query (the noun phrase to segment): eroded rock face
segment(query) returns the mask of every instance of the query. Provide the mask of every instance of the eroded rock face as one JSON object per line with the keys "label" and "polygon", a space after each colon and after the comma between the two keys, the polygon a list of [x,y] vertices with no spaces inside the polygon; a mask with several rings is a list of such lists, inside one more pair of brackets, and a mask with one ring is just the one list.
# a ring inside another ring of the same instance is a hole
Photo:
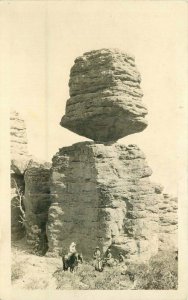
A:
{"label": "eroded rock face", "polygon": [[23,237],[25,233],[24,225],[21,223],[23,215],[22,214],[19,206],[22,205],[23,207],[23,199],[25,187],[24,177],[24,173],[26,169],[29,162],[30,158],[28,154],[27,143],[26,129],[24,121],[17,112],[13,111],[12,110],[10,118],[10,134],[11,156],[11,240],[17,240]]}
{"label": "eroded rock face", "polygon": [[77,247],[83,254],[87,258],[92,258],[93,250],[98,244],[104,252],[110,246],[114,253],[120,250],[130,255],[130,258],[139,257],[145,260],[158,251],[158,203],[161,197],[161,191],[156,192],[156,186],[149,181],[149,177],[152,172],[146,163],[144,153],[135,145],[131,145],[127,146],[118,144],[98,144],[91,142],[84,142],[71,145],[73,146],[63,148],[53,157],[51,190],[52,202],[49,212],[47,231],[49,247],[49,251],[58,253],[59,249],[63,249],[66,253],[69,246],[72,241],[77,242]]}
{"label": "eroded rock face", "polygon": [[126,53],[113,49],[103,49],[85,53],[83,56],[77,58],[74,65],[71,70],[69,83],[70,91],[70,98],[67,102],[66,107],[66,112],[62,119],[60,125],[78,134],[96,141],[115,141],[128,135],[144,130],[148,124],[145,118],[147,110],[141,100],[143,95],[140,86],[141,77],[135,65],[134,57]]}
{"label": "eroded rock face", "polygon": [[[11,137],[11,239],[16,240],[22,238],[26,232],[26,234],[28,243],[35,243],[37,238],[40,245],[42,243],[42,251],[46,251],[47,246],[46,231],[46,225],[48,214],[48,210],[50,203],[50,171],[51,163],[41,162],[32,156],[28,154],[27,146],[26,129],[24,121],[17,112],[12,112],[10,125],[11,125],[10,133]],[[23,212],[23,214],[19,206],[21,205]]]}
{"label": "eroded rock face", "polygon": [[11,158],[21,155],[21,156],[28,155],[27,137],[26,132],[25,122],[24,121],[17,112],[13,111],[11,111],[10,122],[10,128],[11,146]]}
{"label": "eroded rock face", "polygon": [[173,197],[167,194],[163,194],[163,198],[162,196],[161,201],[159,204],[159,250],[166,250],[170,248],[172,248],[177,249],[178,243],[178,216],[177,212],[178,206],[178,201],[177,197]]}
{"label": "eroded rock face", "polygon": [[46,231],[46,224],[48,216],[48,210],[51,202],[50,197],[50,170],[51,164],[34,160],[31,160],[24,175],[25,187],[25,192],[24,203],[25,209],[26,225],[27,241],[31,243],[35,241],[35,236],[33,233],[33,226],[37,227],[40,231],[40,239],[43,239],[46,243],[45,239]]}

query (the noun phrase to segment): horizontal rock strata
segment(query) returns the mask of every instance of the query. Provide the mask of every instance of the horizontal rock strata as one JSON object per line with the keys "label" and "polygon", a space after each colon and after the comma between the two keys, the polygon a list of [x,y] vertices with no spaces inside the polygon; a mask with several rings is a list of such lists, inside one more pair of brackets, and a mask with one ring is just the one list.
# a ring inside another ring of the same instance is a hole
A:
{"label": "horizontal rock strata", "polygon": [[147,125],[145,118],[147,110],[141,100],[143,95],[140,85],[141,77],[135,65],[134,57],[128,54],[115,49],[103,49],[85,53],[83,56],[77,58],[74,65],[71,70],[69,83],[70,91],[70,99],[68,99],[66,106],[66,112],[61,121],[62,126],[78,134],[97,141],[115,141],[133,133],[139,132],[145,129]]}
{"label": "horizontal rock strata", "polygon": [[110,245],[114,253],[120,250],[127,254],[132,258],[138,257],[146,259],[158,251],[158,203],[162,197],[160,189],[150,182],[149,177],[152,172],[146,163],[144,153],[135,145],[131,145],[127,146],[118,144],[98,144],[91,142],[84,142],[75,144],[69,147],[62,148],[53,158],[51,185],[51,192],[52,202],[49,212],[47,231],[49,246],[49,251],[58,253],[61,248],[66,254],[69,244],[73,241],[77,242],[79,250],[88,258],[92,257],[93,250],[98,244],[104,252]]}
{"label": "horizontal rock strata", "polygon": [[26,132],[25,122],[24,121],[17,112],[13,111],[11,112],[10,121],[10,129],[11,147],[11,158],[21,155],[21,156],[28,155],[27,137]]}

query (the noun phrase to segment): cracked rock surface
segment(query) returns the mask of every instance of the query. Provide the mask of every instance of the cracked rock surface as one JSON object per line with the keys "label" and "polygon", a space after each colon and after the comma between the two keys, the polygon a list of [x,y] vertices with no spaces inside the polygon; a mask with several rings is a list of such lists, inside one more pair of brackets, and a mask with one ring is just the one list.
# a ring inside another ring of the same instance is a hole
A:
{"label": "cracked rock surface", "polygon": [[128,135],[142,131],[147,127],[147,122],[145,118],[147,111],[146,107],[142,102],[143,93],[140,87],[141,77],[135,65],[134,57],[128,54],[115,49],[102,49],[85,53],[83,56],[77,58],[71,70],[69,83],[70,93],[70,99],[67,100],[66,108],[66,112],[62,119],[60,125],[80,135],[91,139],[95,141],[115,141]]}
{"label": "cracked rock surface", "polygon": [[49,251],[56,252],[63,248],[66,253],[68,247],[72,241],[77,242],[79,250],[83,253],[84,257],[91,258],[94,248],[98,245],[105,251],[110,245],[113,252],[123,251],[123,253],[130,255],[130,258],[138,257],[146,259],[158,251],[158,224],[159,220],[158,209],[158,203],[162,197],[161,192],[155,185],[151,183],[149,177],[153,173],[147,164],[144,153],[135,145],[131,145],[127,146],[119,144],[99,144],[92,142],[81,142],[68,147],[61,148],[53,159],[51,185],[51,191],[52,203],[49,210],[47,232],[49,247]]}

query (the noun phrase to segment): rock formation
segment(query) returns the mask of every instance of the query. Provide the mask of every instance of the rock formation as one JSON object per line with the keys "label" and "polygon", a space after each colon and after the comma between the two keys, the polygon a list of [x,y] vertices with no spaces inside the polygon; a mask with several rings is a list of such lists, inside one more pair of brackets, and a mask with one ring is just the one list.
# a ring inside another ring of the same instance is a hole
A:
{"label": "rock formation", "polygon": [[[11,236],[12,240],[17,240],[21,238],[26,234],[28,243],[35,243],[35,239],[39,237],[37,235],[31,234],[33,226],[39,230],[41,239],[47,243],[46,238],[46,225],[49,205],[50,205],[50,163],[42,162],[39,161],[35,158],[28,154],[27,144],[26,129],[24,121],[17,112],[11,112],[10,125],[11,149]],[[45,244],[42,246],[48,248]]]}
{"label": "rock formation", "polygon": [[[77,247],[87,259],[91,259],[94,248],[98,245],[104,252],[109,246],[116,255],[120,250],[130,259],[147,259],[161,249],[163,235],[173,231],[172,237],[176,237],[176,225],[170,221],[173,212],[168,210],[170,203],[164,207],[166,199],[162,193],[163,187],[150,182],[149,176],[153,173],[146,162],[143,152],[135,145],[122,145],[115,143],[116,140],[130,134],[144,130],[147,125],[145,118],[147,111],[141,100],[143,95],[140,88],[140,75],[137,70],[132,56],[117,50],[103,49],[86,53],[81,57],[77,58],[71,70],[69,83],[70,89],[70,98],[67,102],[66,112],[61,121],[62,126],[95,141],[78,143],[68,147],[61,148],[53,158],[51,184],[51,194],[52,202],[49,213],[47,229],[49,252],[56,253],[62,248],[66,254],[69,244],[73,241],[77,242]],[[176,214],[175,204],[171,209]]]}
{"label": "rock formation", "polygon": [[86,53],[82,56],[77,58],[74,65],[71,70],[69,83],[70,91],[70,98],[67,102],[66,107],[66,112],[61,121],[62,126],[69,129],[74,132],[91,139],[95,141],[100,141],[104,142],[117,140],[133,133],[143,131],[147,125],[145,118],[147,111],[141,100],[143,95],[140,86],[141,77],[135,65],[134,57],[126,53],[115,50],[103,49]]}
{"label": "rock formation", "polygon": [[27,141],[26,130],[25,124],[23,119],[21,118],[17,112],[13,111],[11,111],[10,122],[10,128],[11,146],[11,159],[12,157],[28,155]]}
{"label": "rock formation", "polygon": [[177,208],[178,210],[177,201],[178,201],[177,197],[173,197],[167,194],[163,194],[163,197],[160,199],[162,200],[159,204],[159,250],[164,250],[170,248],[177,248],[178,242],[177,232],[178,226],[178,219]]}
{"label": "rock formation", "polygon": [[125,254],[129,253],[130,257],[141,256],[144,258],[150,257],[152,253],[156,253],[158,249],[158,204],[161,194],[156,193],[155,186],[149,182],[149,177],[152,172],[146,163],[144,153],[135,145],[131,145],[127,146],[118,144],[98,144],[91,142],[76,143],[72,146],[63,148],[54,156],[52,168],[53,169],[51,190],[52,196],[52,204],[49,211],[48,230],[49,250],[58,252],[61,247],[66,251],[71,241],[76,241],[85,257],[91,257],[94,249],[96,245],[100,245],[104,252],[110,246],[113,251],[122,250]]}
{"label": "rock formation", "polygon": [[51,202],[50,197],[50,172],[51,164],[49,163],[32,160],[29,163],[24,175],[25,187],[25,194],[24,201],[25,211],[26,225],[27,239],[29,243],[35,242],[35,238],[33,236],[33,226],[37,227],[40,231],[40,237],[45,240],[46,230],[46,224],[48,216],[48,210]]}
{"label": "rock formation", "polygon": [[[86,259],[91,259],[95,247],[99,245],[103,253],[110,247],[115,257],[121,250],[129,260],[147,260],[158,251],[177,246],[177,198],[168,195],[163,193],[163,187],[150,181],[152,170],[147,164],[144,153],[135,145],[123,145],[116,143],[118,139],[130,134],[144,130],[147,125],[145,118],[147,111],[141,100],[143,95],[140,87],[141,77],[136,68],[133,56],[116,50],[103,49],[86,53],[81,57],[77,58],[70,74],[70,98],[67,102],[66,112],[61,121],[61,125],[79,134],[94,140],[95,141],[77,143],[71,146],[61,148],[53,158],[52,164],[41,162],[28,155],[26,133],[24,122],[16,112],[11,115],[11,163],[12,213],[11,220],[12,238],[17,239],[23,237],[25,228],[28,243],[35,245],[37,241],[42,247],[42,254],[49,248],[49,254],[57,255],[61,249],[66,253],[71,242],[76,242],[78,251],[82,252]],[[24,212],[24,227],[20,222],[20,209],[19,204]]]}
{"label": "rock formation", "polygon": [[11,161],[11,236],[12,240],[16,240],[22,238],[24,235],[25,231],[24,227],[22,223],[22,214],[20,210],[20,206],[23,207],[23,197],[25,189],[24,175],[23,175],[29,161],[28,151],[27,146],[27,142],[26,129],[24,121],[17,112],[13,111],[12,110],[10,118],[10,127]]}

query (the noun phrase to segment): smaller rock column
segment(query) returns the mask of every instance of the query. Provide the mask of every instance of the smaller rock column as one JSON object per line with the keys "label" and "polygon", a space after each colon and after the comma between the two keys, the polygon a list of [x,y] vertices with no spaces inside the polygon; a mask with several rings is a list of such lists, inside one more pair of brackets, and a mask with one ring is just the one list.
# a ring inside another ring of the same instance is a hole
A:
{"label": "smaller rock column", "polygon": [[37,238],[39,238],[41,243],[43,243],[42,248],[47,247],[46,228],[46,224],[48,217],[48,210],[51,202],[50,197],[50,173],[51,163],[45,163],[37,161],[31,160],[26,171],[24,176],[25,184],[25,193],[24,202],[25,210],[26,226],[27,242],[31,244],[35,243]]}
{"label": "smaller rock column", "polygon": [[10,142],[11,150],[10,148],[11,160],[11,167],[10,165],[11,171],[11,240],[19,240],[24,236],[25,232],[24,224],[22,223],[22,219],[23,215],[21,209],[24,210],[23,199],[25,189],[24,174],[25,171],[29,162],[30,157],[28,154],[26,129],[24,120],[20,116],[17,112],[11,110],[10,119]]}

